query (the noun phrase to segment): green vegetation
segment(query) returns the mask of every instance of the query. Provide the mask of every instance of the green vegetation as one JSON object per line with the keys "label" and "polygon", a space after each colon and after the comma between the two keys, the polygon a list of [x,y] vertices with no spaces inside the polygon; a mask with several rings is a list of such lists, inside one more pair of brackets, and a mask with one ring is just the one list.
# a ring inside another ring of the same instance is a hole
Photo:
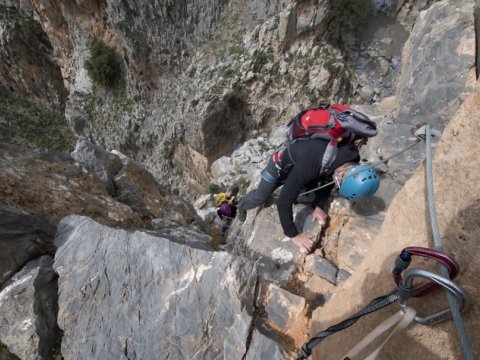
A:
{"label": "green vegetation", "polygon": [[[123,138],[122,128],[125,126],[134,132],[134,126],[138,126],[136,120],[143,115],[135,112],[137,104],[136,100],[128,95],[126,92],[120,90],[116,92],[112,92],[110,97],[103,96],[97,92],[97,95],[91,94],[83,94],[77,93],[85,111],[85,114],[92,126],[92,133],[99,145],[105,147],[109,146],[105,142],[106,139],[111,139],[115,137]],[[128,120],[128,126],[126,123]]]}
{"label": "green vegetation", "polygon": [[285,84],[292,86],[295,81],[294,77],[291,74],[287,73],[284,76],[284,81],[287,83]]}
{"label": "green vegetation", "polygon": [[5,20],[9,20],[14,21],[18,20],[19,16],[19,14],[17,10],[13,6],[9,6],[5,5],[1,4],[3,5],[0,5],[0,20],[4,21]]}
{"label": "green vegetation", "polygon": [[96,41],[91,48],[91,55],[85,62],[85,69],[87,70],[88,74],[95,84],[98,84],[106,88],[112,87],[118,83],[122,76],[120,66],[116,58],[115,52],[102,41]]}
{"label": "green vegetation", "polygon": [[247,179],[243,177],[240,177],[236,182],[235,180],[234,186],[238,186],[239,187],[239,191],[241,194],[245,194],[246,192],[246,191],[250,185],[250,180]]}
{"label": "green vegetation", "polygon": [[18,360],[19,358],[11,353],[10,352],[8,348],[4,343],[0,342],[0,360]]}
{"label": "green vegetation", "polygon": [[12,24],[19,24],[23,33],[28,46],[32,48],[37,48],[39,43],[43,44],[46,47],[51,50],[52,48],[50,43],[39,22],[29,17],[23,15],[19,13],[17,9],[13,7],[4,5],[0,5],[0,20],[3,22],[8,22]]}
{"label": "green vegetation", "polygon": [[47,36],[44,32],[39,22],[33,19],[24,17],[20,21],[20,25],[25,36],[29,42],[35,42],[33,41],[39,42],[52,51],[52,47],[49,41]]}
{"label": "green vegetation", "polygon": [[333,72],[335,69],[335,64],[333,60],[331,59],[330,59],[325,62],[325,67],[329,72]]}
{"label": "green vegetation", "polygon": [[3,355],[10,353],[9,352],[7,345],[6,345],[2,342],[0,342],[0,353]]}
{"label": "green vegetation", "polygon": [[196,108],[197,104],[198,106],[199,100],[200,99],[195,99],[193,100],[192,100],[190,104],[192,108]]}
{"label": "green vegetation", "polygon": [[208,189],[209,193],[213,194],[217,194],[223,191],[222,189],[225,188],[222,186],[214,183],[210,183],[212,184],[209,184]]}
{"label": "green vegetation", "polygon": [[72,150],[74,143],[74,135],[67,122],[64,116],[46,109],[32,102],[15,97],[6,91],[0,89],[0,141],[19,145],[27,148],[34,149],[38,148],[45,149],[53,149],[63,151]]}
{"label": "green vegetation", "polygon": [[259,72],[266,63],[274,61],[273,60],[273,54],[271,50],[272,49],[267,49],[267,52],[255,51],[252,58],[253,62],[253,69],[255,72]]}

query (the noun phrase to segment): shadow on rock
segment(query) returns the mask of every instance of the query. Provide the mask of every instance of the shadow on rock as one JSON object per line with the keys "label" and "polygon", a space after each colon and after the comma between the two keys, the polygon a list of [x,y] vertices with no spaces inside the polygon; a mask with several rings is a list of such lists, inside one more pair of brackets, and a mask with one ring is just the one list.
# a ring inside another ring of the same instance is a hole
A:
{"label": "shadow on rock", "polygon": [[385,210],[387,206],[385,202],[382,198],[376,196],[372,196],[359,202],[356,202],[352,207],[356,214],[363,216],[372,216],[377,214]]}

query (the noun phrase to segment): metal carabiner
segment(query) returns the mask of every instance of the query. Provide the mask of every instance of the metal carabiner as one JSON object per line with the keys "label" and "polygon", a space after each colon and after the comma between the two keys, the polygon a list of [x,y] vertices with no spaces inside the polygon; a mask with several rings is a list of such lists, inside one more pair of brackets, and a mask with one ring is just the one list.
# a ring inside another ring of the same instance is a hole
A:
{"label": "metal carabiner", "polygon": [[[425,140],[426,138],[426,125],[423,125],[415,131],[414,135],[418,138]],[[432,129],[431,131],[430,129],[430,136],[432,137],[436,137],[437,139],[441,139],[442,135],[440,132]]]}
{"label": "metal carabiner", "polygon": [[[416,277],[420,277],[431,281],[443,287],[455,296],[459,304],[459,311],[462,312],[466,310],[469,306],[469,299],[467,294],[462,288],[451,281],[435,273],[422,269],[414,268],[406,271],[400,287],[399,296],[400,294],[399,303],[402,310],[407,306],[407,301],[409,297],[407,294],[413,290],[413,279]],[[417,315],[415,318],[415,322],[425,325],[432,325],[438,323],[447,319],[451,316],[451,312],[449,308],[446,308],[426,317],[421,317]]]}
{"label": "metal carabiner", "polygon": [[[440,251],[428,248],[413,246],[411,247],[407,247],[402,250],[395,263],[395,265],[392,271],[393,277],[397,285],[402,284],[402,272],[409,266],[413,256],[420,256],[424,258],[431,259],[439,262],[447,267],[449,273],[449,277],[452,281],[456,277],[460,270],[458,265],[455,260],[446,254]],[[422,296],[433,291],[439,287],[435,282],[430,282],[412,290],[409,296],[414,297]]]}

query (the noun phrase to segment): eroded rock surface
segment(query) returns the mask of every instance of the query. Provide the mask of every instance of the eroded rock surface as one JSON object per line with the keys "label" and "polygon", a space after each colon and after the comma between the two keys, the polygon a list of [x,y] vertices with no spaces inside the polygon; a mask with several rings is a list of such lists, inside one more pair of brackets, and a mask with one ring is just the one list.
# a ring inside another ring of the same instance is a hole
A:
{"label": "eroded rock surface", "polygon": [[10,352],[22,359],[45,359],[52,358],[57,351],[56,343],[60,334],[57,324],[57,314],[58,310],[57,299],[57,274],[52,270],[53,259],[49,256],[43,256],[28,263],[6,283],[0,288],[0,341],[6,345]]}
{"label": "eroded rock surface", "polygon": [[0,205],[0,286],[17,271],[29,261],[47,254],[53,255],[55,250],[53,243],[56,228],[53,223],[41,217],[32,215],[9,207]]}
{"label": "eroded rock surface", "polygon": [[[480,91],[477,83],[475,93],[468,98],[445,129],[442,139],[436,146],[433,162],[433,180],[441,239],[446,253],[453,256],[460,266],[460,274],[455,281],[468,292],[473,305],[464,317],[466,329],[476,353],[480,353],[480,342],[476,333],[480,317],[479,290],[476,285],[479,269],[478,223],[479,205],[480,162],[477,153],[478,145],[475,139],[467,135],[479,132],[478,111],[480,104]],[[367,304],[371,299],[386,294],[395,287],[390,274],[396,258],[404,247],[411,246],[433,247],[426,195],[425,171],[421,167],[394,199],[381,230],[372,243],[366,256],[355,272],[331,298],[323,308],[316,311],[313,316],[314,323],[313,334],[346,318]],[[451,320],[433,326],[413,325],[390,342],[381,353],[381,357],[398,359],[402,350],[408,346],[410,357],[426,359],[453,359],[462,358],[463,354],[455,328]],[[314,355],[320,357],[341,357],[370,331],[399,308],[394,304],[347,329],[328,338],[318,346]],[[441,309],[446,303],[443,293],[439,291],[412,303],[419,314],[430,314],[433,309]],[[439,272],[436,263],[427,265],[428,270]],[[408,212],[404,207],[408,203]]]}
{"label": "eroded rock surface", "polygon": [[129,232],[108,228],[84,217],[70,216],[61,221],[55,242],[58,247],[54,267],[59,275],[59,325],[65,333],[62,343],[62,354],[65,359],[84,359],[91,358],[116,359],[125,355],[132,359],[156,358],[161,354],[166,358],[217,358],[228,352],[228,358],[240,359],[245,355],[247,339],[251,327],[256,273],[251,264],[241,258],[232,256],[226,253],[197,250],[140,232]]}

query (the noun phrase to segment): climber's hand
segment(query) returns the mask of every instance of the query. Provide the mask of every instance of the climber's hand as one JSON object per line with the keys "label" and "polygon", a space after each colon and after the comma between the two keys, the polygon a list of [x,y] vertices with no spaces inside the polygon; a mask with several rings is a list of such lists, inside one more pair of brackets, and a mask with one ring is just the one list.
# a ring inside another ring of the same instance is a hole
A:
{"label": "climber's hand", "polygon": [[326,223],[327,219],[327,215],[325,211],[319,207],[316,207],[312,215],[312,219],[314,220],[318,220],[321,226],[324,226]]}
{"label": "climber's hand", "polygon": [[301,251],[308,253],[312,252],[313,248],[314,248],[315,242],[303,233],[298,233],[295,237],[291,238],[291,241],[300,248]]}

